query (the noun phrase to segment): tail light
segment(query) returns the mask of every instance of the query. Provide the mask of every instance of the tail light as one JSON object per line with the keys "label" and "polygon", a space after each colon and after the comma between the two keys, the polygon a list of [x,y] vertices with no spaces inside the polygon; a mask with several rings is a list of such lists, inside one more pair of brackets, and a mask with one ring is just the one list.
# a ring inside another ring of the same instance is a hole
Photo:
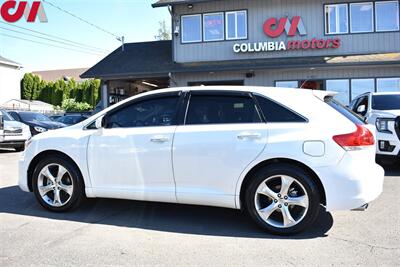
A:
{"label": "tail light", "polygon": [[363,125],[356,125],[357,128],[355,132],[346,134],[338,135],[333,136],[333,140],[343,148],[346,150],[359,150],[366,146],[370,146],[375,144],[374,136],[373,135],[367,128],[362,126]]}

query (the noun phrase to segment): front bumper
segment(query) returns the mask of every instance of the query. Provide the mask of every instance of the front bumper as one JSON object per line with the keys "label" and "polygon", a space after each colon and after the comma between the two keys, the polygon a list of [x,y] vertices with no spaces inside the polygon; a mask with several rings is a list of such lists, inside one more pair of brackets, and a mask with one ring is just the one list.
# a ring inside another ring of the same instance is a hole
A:
{"label": "front bumper", "polygon": [[20,140],[16,141],[6,141],[0,142],[0,148],[13,148],[17,147],[24,146],[25,142],[25,140],[20,141]]}
{"label": "front bumper", "polygon": [[19,175],[18,184],[21,190],[25,191],[26,192],[30,192],[30,188],[29,190],[27,175],[28,177],[28,169],[29,165],[28,162],[30,161],[27,161],[24,159],[25,155],[25,153],[23,153],[21,158],[20,158],[18,167],[19,169]]}
{"label": "front bumper", "polygon": [[[366,162],[362,151],[354,151],[352,152],[347,152],[344,157],[335,168],[329,167],[323,167],[316,170],[324,186],[326,198],[326,208],[328,211],[356,209],[374,200],[382,193],[384,178],[384,169],[373,161]],[[361,155],[354,155],[358,153]],[[369,156],[368,158],[373,158]]]}

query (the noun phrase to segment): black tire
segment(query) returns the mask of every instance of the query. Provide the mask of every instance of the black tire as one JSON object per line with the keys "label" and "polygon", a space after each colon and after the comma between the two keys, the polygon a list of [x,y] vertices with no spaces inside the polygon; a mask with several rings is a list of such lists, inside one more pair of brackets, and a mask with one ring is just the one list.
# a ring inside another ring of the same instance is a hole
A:
{"label": "black tire", "polygon": [[[33,191],[40,205],[49,210],[55,212],[62,212],[73,209],[78,207],[81,202],[86,198],[84,190],[84,185],[82,176],[78,168],[70,160],[65,158],[61,156],[51,156],[41,160],[37,165],[33,173],[32,182]],[[38,185],[39,174],[43,168],[50,164],[57,164],[62,166],[68,171],[73,182],[73,187],[72,194],[68,202],[61,206],[56,207],[48,204],[41,196],[39,192]]]}
{"label": "black tire", "polygon": [[[288,164],[280,164],[280,163],[261,168],[250,177],[251,180],[245,191],[244,203],[245,209],[257,225],[269,233],[280,235],[291,235],[299,233],[306,229],[308,227],[312,226],[318,216],[320,207],[320,194],[317,185],[307,172],[296,166]],[[263,220],[257,211],[255,197],[257,189],[268,177],[278,176],[281,175],[286,175],[296,179],[305,190],[308,196],[308,211],[303,212],[304,216],[297,224],[286,228],[275,227]]]}

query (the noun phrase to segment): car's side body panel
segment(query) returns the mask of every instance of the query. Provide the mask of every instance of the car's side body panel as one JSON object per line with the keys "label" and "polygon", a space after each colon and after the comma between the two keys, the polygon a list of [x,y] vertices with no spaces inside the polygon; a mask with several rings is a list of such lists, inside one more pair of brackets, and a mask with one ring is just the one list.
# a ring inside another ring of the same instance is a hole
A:
{"label": "car's side body panel", "polygon": [[173,174],[171,153],[173,138],[176,126],[167,126],[163,127],[118,128],[112,129],[102,129],[96,130],[90,137],[87,152],[87,159],[89,172],[92,179],[93,194],[97,197],[113,197],[118,196],[122,198],[159,201],[168,202],[176,202],[175,191],[175,186]]}
{"label": "car's side body panel", "polygon": [[178,126],[174,137],[173,156],[174,175],[176,183],[176,190],[177,198],[179,203],[193,204],[198,204],[202,203],[207,205],[220,206],[235,208],[235,204],[234,200],[236,180],[244,169],[262,152],[267,142],[267,128],[265,123],[252,123],[247,124],[197,125]]}
{"label": "car's side body panel", "polygon": [[[156,92],[146,93],[124,101],[99,113],[85,121],[71,127],[40,134],[33,139],[20,163],[20,187],[28,192],[27,175],[28,167],[32,159],[41,152],[52,150],[59,151],[67,155],[76,163],[82,174],[86,186],[85,190],[88,197],[103,197],[175,202],[190,204],[209,205],[233,208],[240,208],[240,194],[243,182],[248,172],[257,165],[269,159],[282,158],[293,160],[305,165],[316,173],[324,188],[328,210],[356,208],[361,202],[373,200],[381,192],[383,175],[383,170],[373,162],[372,147],[361,151],[347,152],[332,140],[332,136],[354,132],[356,128],[354,124],[318,98],[310,90],[238,87],[210,88],[224,91],[233,90],[261,94],[287,107],[306,118],[305,122],[281,123],[263,123],[220,125],[172,126],[124,129],[103,129],[87,130],[87,126],[113,109],[141,97],[158,93]],[[149,138],[158,134],[167,135],[168,140],[160,146],[149,143]],[[171,90],[160,90],[159,93],[179,91],[203,90],[200,88],[179,88]],[[251,138],[237,138],[242,134],[250,134]]]}

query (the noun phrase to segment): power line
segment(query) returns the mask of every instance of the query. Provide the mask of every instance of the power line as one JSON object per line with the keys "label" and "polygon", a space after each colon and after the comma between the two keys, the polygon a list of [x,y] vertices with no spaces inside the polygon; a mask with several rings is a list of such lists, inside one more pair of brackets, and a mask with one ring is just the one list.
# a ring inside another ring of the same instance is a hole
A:
{"label": "power line", "polygon": [[107,50],[93,46],[84,44],[79,42],[72,41],[64,38],[49,34],[44,33],[34,30],[15,25],[16,24],[11,24],[0,21],[0,23],[10,26],[14,27],[28,31],[36,33],[41,35],[46,36],[57,39],[74,44],[84,47],[86,47],[90,49],[94,49],[106,52],[108,52]]}
{"label": "power line", "polygon": [[[37,38],[46,40],[57,43],[70,46],[76,47],[82,49],[89,50],[91,53],[92,51],[92,50],[89,48],[87,48],[76,45],[61,41],[56,40],[49,38],[39,36],[32,34],[27,33],[20,31],[15,30],[6,28],[7,27],[1,27],[0,25],[0,29],[2,29],[13,32],[18,33],[24,35],[31,36]],[[100,51],[93,51],[94,52],[99,53],[103,53]]]}
{"label": "power line", "polygon": [[33,40],[20,37],[7,34],[3,33],[0,32],[0,35],[11,38],[22,40],[30,42],[44,45],[58,48],[73,51],[87,54],[98,55],[102,55],[97,53],[80,50],[66,47],[56,45],[43,42],[41,42]]}
{"label": "power line", "polygon": [[59,10],[77,19],[95,28],[116,38],[118,39],[122,38],[121,37],[111,32],[86,20],[64,9],[46,0],[43,0],[41,1],[49,5],[50,5]]}

